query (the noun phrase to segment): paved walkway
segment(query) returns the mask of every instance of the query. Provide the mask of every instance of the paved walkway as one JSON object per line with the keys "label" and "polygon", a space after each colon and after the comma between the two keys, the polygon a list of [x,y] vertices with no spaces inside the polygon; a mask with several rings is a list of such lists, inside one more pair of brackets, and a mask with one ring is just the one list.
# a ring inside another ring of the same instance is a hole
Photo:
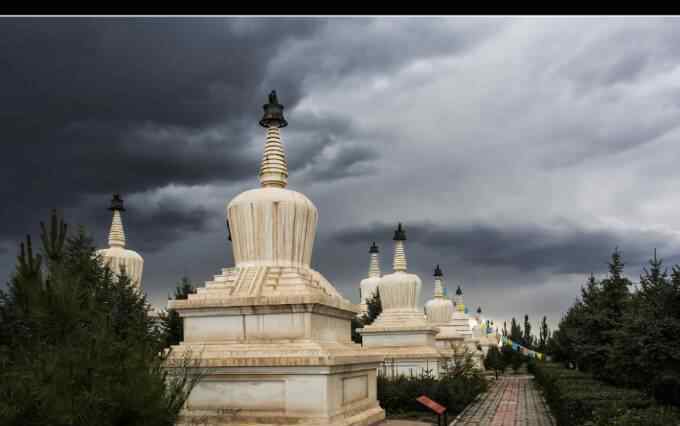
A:
{"label": "paved walkway", "polygon": [[532,376],[524,375],[522,376],[503,376],[493,383],[489,391],[471,404],[461,413],[451,425],[460,426],[555,426],[555,422],[541,394],[536,387]]}

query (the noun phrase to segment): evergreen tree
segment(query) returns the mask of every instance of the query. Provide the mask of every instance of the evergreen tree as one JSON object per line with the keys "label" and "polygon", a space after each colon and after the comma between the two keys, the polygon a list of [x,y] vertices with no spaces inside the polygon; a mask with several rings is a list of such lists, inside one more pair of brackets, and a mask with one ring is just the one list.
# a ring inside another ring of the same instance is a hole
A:
{"label": "evergreen tree", "polygon": [[623,274],[624,263],[622,262],[620,253],[617,248],[612,255],[609,265],[609,274],[593,290],[583,297],[584,307],[584,312],[581,329],[581,344],[579,348],[581,359],[579,364],[580,368],[591,372],[597,377],[606,379],[611,377],[612,372],[607,367],[608,360],[612,356],[614,336],[623,324],[623,317],[630,300],[629,288],[632,284]]}
{"label": "evergreen tree", "polygon": [[188,361],[171,370],[163,368],[167,354],[162,351],[163,339],[147,315],[148,305],[144,297],[135,290],[126,275],[114,276],[108,268],[102,267],[90,240],[82,230],[74,237],[67,236],[67,227],[53,212],[49,229],[42,223],[42,254],[34,254],[30,236],[20,248],[16,270],[9,281],[7,291],[0,291],[0,424],[22,426],[40,425],[165,426],[173,425],[181,408],[200,375],[192,375]]}
{"label": "evergreen tree", "polygon": [[362,342],[362,338],[361,334],[357,332],[357,329],[363,328],[363,323],[361,318],[356,316],[351,319],[351,340],[355,343],[361,344]]}
{"label": "evergreen tree", "polygon": [[382,307],[379,290],[378,291],[377,287],[372,297],[367,300],[367,312],[364,316],[363,323],[365,325],[370,325],[382,312]]}
{"label": "evergreen tree", "polygon": [[544,316],[541,322],[539,332],[538,351],[544,353],[546,352],[549,339],[551,337],[549,328],[547,322],[547,318],[548,317]]}
{"label": "evergreen tree", "polygon": [[493,370],[495,373],[495,377],[498,378],[499,372],[503,374],[506,368],[506,364],[503,355],[496,345],[492,345],[489,349],[484,360],[484,365],[487,370]]}
{"label": "evergreen tree", "polygon": [[649,269],[644,268],[640,280],[640,290],[635,294],[619,330],[614,337],[613,353],[608,365],[609,379],[614,382],[636,387],[642,387],[655,395],[658,400],[680,406],[680,329],[680,266],[674,266],[669,277],[661,259],[657,258],[655,250],[654,256],[649,262]]}
{"label": "evergreen tree", "polygon": [[507,321],[504,321],[503,326],[502,335],[506,337],[508,336],[507,323]]}
{"label": "evergreen tree", "polygon": [[533,349],[534,343],[534,337],[531,331],[531,325],[529,321],[529,316],[525,313],[524,322],[524,328],[522,338],[522,342],[524,346],[530,349]]}
{"label": "evergreen tree", "polygon": [[[165,343],[166,347],[179,344],[183,339],[183,323],[179,314],[173,309],[169,309],[166,313],[161,316],[165,333]],[[189,294],[195,293],[195,289],[189,278],[185,276],[181,280],[176,286],[173,298],[175,300],[183,300],[187,299]]]}
{"label": "evergreen tree", "polygon": [[362,336],[357,331],[358,328],[362,328],[367,325],[369,325],[382,313],[382,308],[379,291],[376,289],[372,296],[366,301],[367,307],[367,312],[360,317],[354,317],[351,321],[351,337],[353,342],[358,343],[362,343]]}
{"label": "evergreen tree", "polygon": [[519,324],[514,317],[511,319],[510,338],[511,340],[516,343],[521,344],[523,340],[523,333],[521,328]]}

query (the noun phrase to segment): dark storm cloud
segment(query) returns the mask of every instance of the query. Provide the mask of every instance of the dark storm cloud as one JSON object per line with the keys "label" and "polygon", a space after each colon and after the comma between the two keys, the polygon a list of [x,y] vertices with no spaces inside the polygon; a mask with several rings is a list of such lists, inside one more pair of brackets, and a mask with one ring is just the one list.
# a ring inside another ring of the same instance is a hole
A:
{"label": "dark storm cloud", "polygon": [[0,218],[6,225],[0,231],[0,238],[13,238],[22,233],[51,207],[72,207],[78,205],[86,195],[144,191],[171,183],[192,184],[219,181],[233,181],[252,175],[254,155],[243,149],[251,136],[267,91],[276,86],[290,109],[302,96],[296,76],[268,76],[269,60],[290,40],[309,36],[326,24],[323,20],[295,19],[266,20],[256,19],[157,19],[6,19],[0,20],[0,125],[3,130],[3,154],[0,158],[0,190],[5,200],[13,200],[0,210]]}
{"label": "dark storm cloud", "polygon": [[[213,214],[205,205],[189,205],[178,198],[165,196],[154,202],[150,203],[145,200],[126,201],[126,210],[123,219],[129,245],[142,253],[152,253],[162,249],[165,245],[173,242],[189,233],[198,233],[206,230]],[[104,230],[108,231],[111,221],[110,212],[106,212],[103,206],[88,208],[94,213],[91,218],[84,218],[89,222],[94,222],[94,228],[98,231],[96,237],[101,238]]]}
{"label": "dark storm cloud", "polygon": [[[551,228],[534,225],[518,226],[506,225],[499,227],[484,224],[445,226],[425,223],[405,224],[409,241],[475,265],[502,267],[510,267],[523,272],[549,271],[556,273],[585,273],[603,271],[606,267],[606,261],[614,249],[618,247],[627,263],[640,266],[648,260],[655,247],[661,250],[675,243],[673,236],[656,231],[628,230],[624,232],[607,229],[588,229],[574,225]],[[375,224],[365,228],[343,230],[334,236],[337,241],[347,244],[364,244],[376,240],[386,245],[395,225]]]}
{"label": "dark storm cloud", "polygon": [[[322,44],[313,39],[293,46],[291,50],[296,55],[280,58],[277,64],[278,72],[296,74],[303,68],[307,78],[314,81],[331,81],[348,75],[361,76],[384,72],[398,68],[416,59],[427,59],[443,55],[450,55],[463,52],[478,44],[491,35],[496,33],[507,23],[499,19],[468,19],[454,22],[445,18],[430,18],[426,19],[394,17],[390,19],[366,18],[344,18],[332,20],[319,35],[323,40]],[[310,68],[306,63],[296,60],[300,57],[312,58],[315,67]]]}

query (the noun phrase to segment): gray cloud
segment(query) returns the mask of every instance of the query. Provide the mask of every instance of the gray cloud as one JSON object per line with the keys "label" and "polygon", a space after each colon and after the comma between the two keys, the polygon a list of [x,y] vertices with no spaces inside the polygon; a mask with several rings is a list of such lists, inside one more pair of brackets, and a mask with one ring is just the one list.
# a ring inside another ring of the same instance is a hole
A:
{"label": "gray cloud", "polygon": [[[627,261],[635,265],[640,265],[648,260],[655,247],[661,251],[678,247],[678,237],[655,231],[634,230],[587,229],[577,225],[563,225],[551,228],[539,225],[510,226],[506,225],[502,227],[492,225],[478,224],[447,226],[428,223],[406,224],[407,234],[411,243],[458,258],[466,263],[484,266],[511,267],[520,272],[549,272],[561,274],[600,272],[605,269],[609,254],[618,246]],[[334,236],[339,242],[351,245],[358,244],[365,245],[376,239],[385,243],[395,225],[375,224],[369,227],[342,230]]]}
{"label": "gray cloud", "polygon": [[3,130],[3,154],[0,158],[0,221],[0,274],[8,276],[13,266],[17,239],[36,230],[53,206],[64,210],[71,224],[84,224],[103,246],[111,216],[105,209],[112,192],[122,192],[129,207],[124,220],[130,246],[145,256],[145,290],[160,304],[182,274],[201,282],[232,262],[223,216],[225,203],[241,191],[255,187],[265,133],[256,125],[268,90],[277,89],[290,125],[282,132],[289,162],[291,188],[308,194],[321,214],[313,265],[355,301],[358,284],[368,268],[367,244],[375,238],[383,248],[383,268],[389,270],[394,222],[403,220],[409,234],[409,268],[424,279],[423,299],[431,295],[431,267],[440,262],[450,286],[462,283],[469,302],[500,318],[527,313],[555,318],[571,303],[588,272],[604,272],[610,252],[619,245],[633,278],[656,246],[669,263],[677,262],[680,201],[675,195],[680,176],[677,168],[680,107],[675,70],[680,50],[677,18],[266,18],[0,19],[0,124]]}

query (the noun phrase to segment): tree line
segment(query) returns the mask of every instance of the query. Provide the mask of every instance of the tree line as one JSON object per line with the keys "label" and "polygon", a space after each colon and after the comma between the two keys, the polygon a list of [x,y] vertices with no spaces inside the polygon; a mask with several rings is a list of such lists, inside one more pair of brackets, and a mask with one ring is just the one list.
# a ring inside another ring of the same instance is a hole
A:
{"label": "tree line", "polygon": [[548,352],[557,360],[567,365],[592,374],[596,378],[611,384],[645,390],[661,402],[680,406],[680,266],[674,265],[669,271],[655,252],[641,274],[638,286],[624,275],[624,264],[618,248],[611,256],[606,277],[598,280],[592,273],[581,290],[581,295],[565,314],[548,345]]}

